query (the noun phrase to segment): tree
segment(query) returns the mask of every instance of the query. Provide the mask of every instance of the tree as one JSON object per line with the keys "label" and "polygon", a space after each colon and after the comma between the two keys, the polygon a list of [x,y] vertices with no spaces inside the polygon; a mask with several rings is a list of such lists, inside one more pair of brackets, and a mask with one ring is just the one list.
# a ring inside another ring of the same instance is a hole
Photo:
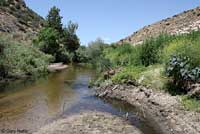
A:
{"label": "tree", "polygon": [[54,6],[50,9],[50,10],[48,15],[46,19],[46,27],[50,27],[55,29],[59,32],[62,33],[63,31],[62,20],[62,16],[60,16],[60,9]]}
{"label": "tree", "polygon": [[75,52],[80,46],[80,44],[78,36],[76,34],[77,28],[78,30],[78,24],[76,23],[71,22],[73,21],[69,21],[68,26],[67,28],[64,28],[63,39],[63,43],[66,49],[70,52]]}
{"label": "tree", "polygon": [[50,54],[54,56],[55,56],[57,52],[58,52],[60,48],[59,42],[58,38],[59,40],[59,34],[55,29],[51,28],[46,28],[42,29],[39,33],[38,37],[39,45],[40,50],[44,52],[45,53]]}
{"label": "tree", "polygon": [[102,56],[103,50],[106,45],[102,39],[98,38],[96,40],[89,43],[88,46],[88,54],[90,58],[95,59],[95,58],[100,56],[101,54]]}
{"label": "tree", "polygon": [[87,48],[84,46],[80,46],[76,51],[76,61],[78,62],[87,63],[89,59],[88,52],[87,53]]}
{"label": "tree", "polygon": [[[67,27],[65,28],[63,28],[62,22],[62,18],[60,15],[60,9],[59,9],[54,6],[54,7],[51,8],[47,17],[46,18],[46,23],[44,28],[39,32],[37,41],[35,42],[40,45],[39,46],[40,50],[48,54],[50,54],[54,56],[55,58],[55,62],[68,62],[70,58],[71,59],[77,59],[75,58],[76,56],[75,51],[79,48],[80,44],[78,36],[76,35],[76,31],[78,28],[78,24],[71,22],[72,21],[69,22]],[[72,58],[69,57],[74,57]]]}

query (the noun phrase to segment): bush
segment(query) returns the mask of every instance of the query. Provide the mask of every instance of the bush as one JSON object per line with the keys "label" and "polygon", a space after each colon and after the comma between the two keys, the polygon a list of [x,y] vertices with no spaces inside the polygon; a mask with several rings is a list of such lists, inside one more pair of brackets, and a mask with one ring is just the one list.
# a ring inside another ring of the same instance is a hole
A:
{"label": "bush", "polygon": [[193,68],[191,65],[191,59],[185,56],[183,57],[179,55],[175,55],[173,56],[172,56],[169,62],[166,66],[166,72],[167,76],[171,77],[173,80],[173,82],[174,86],[175,86],[180,89],[181,88],[185,93],[186,91],[186,90],[191,83],[200,82],[200,68],[198,67]]}
{"label": "bush", "polygon": [[162,34],[156,38],[151,38],[146,40],[141,46],[141,50],[140,57],[141,61],[144,66],[148,66],[154,64],[162,62],[160,60],[161,53],[160,53],[164,46],[175,37],[164,34]]}
{"label": "bush", "polygon": [[95,65],[95,66],[97,69],[97,71],[102,72],[108,70],[110,70],[112,67],[112,65],[109,60],[103,57],[98,57],[100,58],[96,59],[97,61]]}
{"label": "bush", "polygon": [[45,53],[50,54],[55,57],[55,62],[62,62],[66,63],[69,62],[69,59],[73,61],[73,60],[77,59],[75,57],[76,55],[74,54],[77,49],[79,48],[80,44],[78,36],[77,37],[76,32],[78,28],[78,24],[74,23],[70,21],[68,24],[68,26],[64,28],[62,22],[62,16],[60,16],[60,9],[59,9],[55,6],[51,8],[48,15],[46,19],[46,23],[44,28],[40,31],[38,35],[38,39],[35,42],[35,44],[39,44],[39,49]]}
{"label": "bush", "polygon": [[121,72],[120,72],[116,74],[112,77],[112,81],[118,83],[125,83],[129,81],[129,80],[133,81],[137,81],[137,80],[140,76],[141,73],[147,69],[143,66],[127,66],[129,67],[124,67]]}
{"label": "bush", "polygon": [[115,66],[119,66],[134,65],[139,65],[140,63],[139,55],[140,53],[140,47],[134,47],[129,44],[125,44],[118,46],[112,45],[114,46],[110,46],[104,50],[104,54],[105,58],[109,59],[111,63]]}
{"label": "bush", "polygon": [[65,50],[61,50],[55,54],[55,56],[56,60],[54,61],[59,62],[68,63],[73,60],[72,59],[72,58],[70,54],[70,53]]}
{"label": "bush", "polygon": [[58,41],[59,37],[59,33],[55,30],[52,28],[43,28],[38,35],[38,41],[35,43],[39,43],[35,45],[39,45],[39,49],[45,53],[50,54],[54,56],[56,56],[56,54],[59,50],[60,48],[59,39]]}
{"label": "bush", "polygon": [[81,63],[85,63],[89,62],[89,56],[87,50],[88,49],[84,46],[80,46],[76,51],[76,61]]}
{"label": "bush", "polygon": [[182,92],[186,92],[186,90],[191,83],[193,83],[200,82],[200,43],[199,45],[200,39],[200,33],[198,30],[197,32],[193,32],[189,34],[179,35],[181,36],[176,36],[176,38],[167,45],[164,47],[163,52],[162,58],[164,63],[166,64],[166,70],[167,76],[171,77],[173,81],[174,82],[169,84],[172,84],[174,88],[175,86],[174,90],[180,89]]}
{"label": "bush", "polygon": [[184,35],[178,36],[172,41],[167,45],[164,48],[162,52],[163,53],[162,58],[164,63],[168,62],[170,60],[171,56],[178,54],[182,56],[182,57],[186,56],[186,57],[190,58],[190,63],[193,68],[200,66],[200,36],[200,32],[192,32],[192,33]]}
{"label": "bush", "polygon": [[0,55],[0,59],[1,75],[4,77],[13,76],[15,77],[23,75],[39,75],[47,72],[47,66],[52,59],[53,58],[49,55],[46,55],[38,50],[32,47],[33,46],[28,46],[24,44],[20,44],[15,42],[11,42],[7,40],[1,39],[0,40],[1,44],[3,44],[4,48],[2,55]]}

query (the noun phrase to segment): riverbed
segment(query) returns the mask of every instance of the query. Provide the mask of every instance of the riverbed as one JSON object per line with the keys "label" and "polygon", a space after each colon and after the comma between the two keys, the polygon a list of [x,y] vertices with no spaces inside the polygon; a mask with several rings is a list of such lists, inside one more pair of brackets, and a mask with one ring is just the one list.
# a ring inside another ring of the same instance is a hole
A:
{"label": "riverbed", "polygon": [[35,81],[25,80],[27,81],[14,82],[1,86],[0,89],[1,93],[0,94],[0,131],[5,130],[21,130],[25,132],[30,133],[37,131],[38,129],[59,119],[66,118],[74,114],[79,113],[86,110],[93,111],[106,112],[110,114],[119,116],[124,118],[131,122],[131,124],[135,126],[145,134],[161,134],[161,132],[156,128],[154,123],[144,118],[143,117],[142,113],[132,106],[119,101],[113,100],[103,100],[98,98],[93,95],[93,90],[88,88],[88,84],[90,80],[95,78],[96,74],[96,71],[83,66],[70,66],[66,69],[55,73],[52,73],[45,78],[41,78]]}

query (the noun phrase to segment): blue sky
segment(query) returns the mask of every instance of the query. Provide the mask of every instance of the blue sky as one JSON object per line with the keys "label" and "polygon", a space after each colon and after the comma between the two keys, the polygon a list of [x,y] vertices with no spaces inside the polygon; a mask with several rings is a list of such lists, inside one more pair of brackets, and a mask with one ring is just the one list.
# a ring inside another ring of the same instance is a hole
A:
{"label": "blue sky", "polygon": [[96,38],[100,37],[109,43],[111,42],[115,42],[131,34],[135,31],[141,28],[146,25],[148,25],[165,18],[169,17],[186,10],[200,6],[200,0],[25,0],[26,4],[32,9],[39,14],[45,18],[48,13],[49,9],[54,5],[61,9],[61,14],[63,17],[63,21],[64,25],[67,25],[68,21],[71,20],[79,24],[79,28],[77,32],[80,39],[82,45],[86,45],[89,42],[96,39]]}

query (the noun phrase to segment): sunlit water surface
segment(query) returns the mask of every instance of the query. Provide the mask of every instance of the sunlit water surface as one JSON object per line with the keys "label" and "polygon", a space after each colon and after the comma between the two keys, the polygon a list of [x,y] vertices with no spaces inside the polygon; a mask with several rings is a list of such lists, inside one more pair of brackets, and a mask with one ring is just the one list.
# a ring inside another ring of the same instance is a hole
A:
{"label": "sunlit water surface", "polygon": [[43,126],[56,120],[60,118],[64,118],[73,114],[78,113],[85,110],[108,112],[115,115],[121,116],[125,116],[128,111],[129,113],[129,121],[134,125],[141,130],[146,134],[160,134],[159,130],[156,130],[153,126],[151,122],[140,117],[141,114],[134,108],[127,104],[118,101],[104,100],[97,98],[92,95],[93,90],[88,88],[88,82],[95,77],[96,73],[95,70],[90,69],[75,65],[77,66],[71,66],[67,69],[60,72],[50,74],[48,77],[39,79],[40,80],[34,81],[13,82],[9,84],[4,85],[0,87],[0,130],[0,134],[2,129],[13,130],[26,130],[30,133],[36,131]]}

